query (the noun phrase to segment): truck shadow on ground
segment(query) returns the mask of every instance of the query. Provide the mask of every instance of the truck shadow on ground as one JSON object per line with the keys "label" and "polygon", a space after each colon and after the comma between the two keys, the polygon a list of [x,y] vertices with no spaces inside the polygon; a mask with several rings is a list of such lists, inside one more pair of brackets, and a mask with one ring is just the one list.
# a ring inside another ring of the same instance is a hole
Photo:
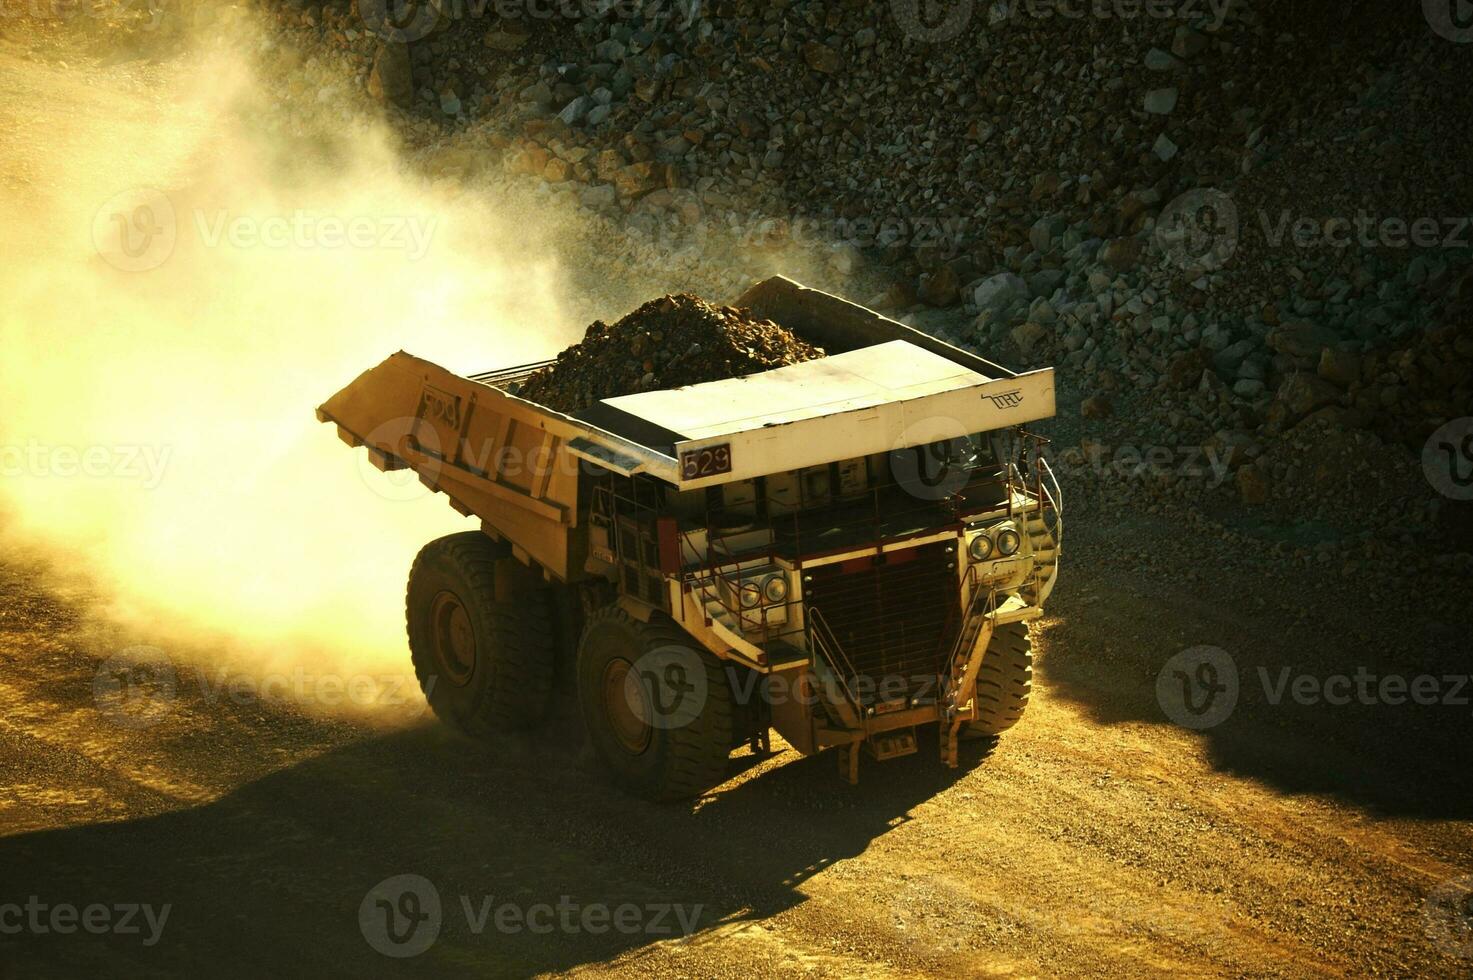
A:
{"label": "truck shadow on ground", "polygon": [[[144,935],[36,934],[0,935],[0,977],[105,967],[108,973],[178,974],[208,967],[211,974],[256,976],[285,967],[301,975],[443,974],[451,970],[503,977],[562,971],[641,951],[694,930],[687,942],[699,945],[717,930],[773,915],[802,902],[801,882],[834,862],[859,854],[928,798],[979,763],[988,749],[969,745],[960,771],[945,770],[926,754],[886,763],[885,777],[852,788],[839,781],[830,756],[788,762],[691,805],[660,806],[625,797],[603,782],[575,747],[511,738],[491,746],[466,743],[429,724],[412,730],[367,738],[249,782],[214,802],[149,818],[26,834],[0,840],[1,902],[90,903],[168,903],[171,912],[156,944],[143,946]],[[374,903],[368,893],[387,878],[422,875],[439,901],[434,941],[412,959],[380,953],[393,909],[401,940],[415,929],[408,916],[431,909],[425,895]]]}
{"label": "truck shadow on ground", "polygon": [[[1078,703],[1099,723],[1143,722],[1173,727],[1170,702],[1205,697],[1188,671],[1172,674],[1160,692],[1156,683],[1176,655],[1199,646],[1216,647],[1227,655],[1222,674],[1232,673],[1238,683],[1231,708],[1220,721],[1189,734],[1204,741],[1210,762],[1222,772],[1260,780],[1281,792],[1326,794],[1385,816],[1449,819],[1473,819],[1473,785],[1465,778],[1473,763],[1473,692],[1465,638],[1471,628],[1466,609],[1438,608],[1414,596],[1348,597],[1331,608],[1309,608],[1299,625],[1261,612],[1262,583],[1201,563],[1209,572],[1196,584],[1175,577],[1168,566],[1149,576],[1108,568],[1081,567],[1054,596],[1049,619],[1038,631],[1043,697],[1063,697]],[[1427,677],[1421,702],[1408,695],[1412,681]]]}

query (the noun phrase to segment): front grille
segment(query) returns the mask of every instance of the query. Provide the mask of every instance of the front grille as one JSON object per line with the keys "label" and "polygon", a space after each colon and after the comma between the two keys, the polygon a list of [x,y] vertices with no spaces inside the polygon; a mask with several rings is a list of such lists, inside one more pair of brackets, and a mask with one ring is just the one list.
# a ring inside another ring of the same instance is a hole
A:
{"label": "front grille", "polygon": [[[863,693],[866,705],[896,697],[934,698],[934,680],[960,629],[959,590],[954,544],[937,543],[885,554],[883,564],[871,556],[805,570],[804,603],[808,609],[817,609],[853,669],[850,686]],[[841,662],[835,668],[846,671]]]}

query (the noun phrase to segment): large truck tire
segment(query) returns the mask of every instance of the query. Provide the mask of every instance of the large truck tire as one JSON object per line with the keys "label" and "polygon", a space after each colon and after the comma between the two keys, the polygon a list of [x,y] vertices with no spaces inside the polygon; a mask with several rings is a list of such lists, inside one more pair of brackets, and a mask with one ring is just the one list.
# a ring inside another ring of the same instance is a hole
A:
{"label": "large truck tire", "polygon": [[1024,622],[1002,624],[995,629],[980,668],[976,684],[976,718],[966,725],[965,734],[977,737],[997,736],[1015,725],[1023,715],[1030,697],[1032,674],[1032,647],[1028,624]]}
{"label": "large truck tire", "polygon": [[591,744],[611,773],[614,782],[627,792],[654,801],[672,801],[699,795],[724,780],[731,744],[734,718],[731,692],[723,662],[695,643],[670,620],[659,615],[643,623],[615,604],[591,612],[586,622],[578,648],[577,683],[580,707]]}
{"label": "large truck tire", "polygon": [[465,734],[475,736],[536,725],[546,714],[552,684],[556,650],[551,611],[551,592],[534,572],[512,557],[508,548],[478,531],[449,535],[428,543],[415,558],[409,577],[406,599],[407,630],[413,665],[426,698],[440,721]]}

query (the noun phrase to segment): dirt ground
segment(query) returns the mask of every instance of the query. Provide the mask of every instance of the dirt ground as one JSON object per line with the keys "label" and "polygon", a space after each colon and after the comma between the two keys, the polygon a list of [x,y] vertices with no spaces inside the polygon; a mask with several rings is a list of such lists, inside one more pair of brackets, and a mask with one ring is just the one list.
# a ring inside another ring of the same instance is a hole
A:
{"label": "dirt ground", "polygon": [[[1350,975],[1467,975],[1466,937],[1428,911],[1427,895],[1473,869],[1464,707],[1429,708],[1428,736],[1384,727],[1406,711],[1284,711],[1246,680],[1238,714],[1203,735],[1169,725],[1155,699],[1154,672],[1177,650],[1211,642],[1272,663],[1313,665],[1320,652],[1345,651],[1382,613],[1348,603],[1300,628],[1276,614],[1248,617],[1223,595],[1244,594],[1254,582],[1205,576],[1211,588],[1183,587],[1175,562],[1135,575],[1089,559],[1164,527],[1103,529],[1082,505],[1069,576],[1040,632],[1040,675],[1026,720],[989,752],[973,744],[956,773],[938,766],[931,742],[915,757],[865,767],[858,787],[842,784],[831,759],[735,754],[732,779],[696,806],[662,807],[625,798],[602,782],[584,754],[567,706],[544,736],[467,745],[422,717],[360,723],[309,719],[287,707],[221,697],[183,673],[164,719],[143,729],[112,724],[93,698],[98,659],[74,639],[75,613],[10,566],[0,581],[0,756],[5,774],[0,860],[6,900],[172,904],[158,944],[144,948],[139,936],[5,935],[0,952],[14,975],[290,971],[317,975],[590,973],[633,976]],[[414,960],[388,961],[367,945],[356,918],[365,893],[397,874],[423,874],[440,892],[444,921],[436,944]],[[695,932],[626,934],[474,928],[469,904],[679,905]]]}
{"label": "dirt ground", "polygon": [[[1038,629],[1034,699],[1023,722],[994,746],[969,745],[956,772],[938,765],[934,739],[912,758],[863,765],[857,788],[840,781],[833,758],[735,753],[730,780],[695,805],[657,806],[626,798],[603,782],[588,755],[566,696],[545,732],[477,745],[458,740],[412,707],[365,718],[325,718],[276,701],[229,697],[187,670],[152,725],[119,724],[95,693],[106,655],[84,628],[89,600],[49,590],[37,566],[0,557],[0,977],[103,975],[347,976],[588,974],[618,976],[1465,976],[1473,974],[1473,920],[1455,913],[1473,870],[1472,708],[1446,683],[1441,704],[1302,704],[1273,694],[1282,671],[1322,679],[1338,674],[1467,675],[1467,583],[1413,581],[1389,592],[1328,572],[1222,561],[1215,543],[1196,539],[1163,513],[1111,508],[1083,493],[1071,497],[1061,582]],[[1217,727],[1195,732],[1171,724],[1157,695],[1157,676],[1171,656],[1203,644],[1229,651],[1243,680],[1236,711]],[[428,878],[441,900],[438,940],[414,959],[388,959],[374,948],[360,917],[376,884],[405,873]],[[152,945],[148,928],[97,935],[51,927],[8,929],[5,906],[146,903],[169,914]],[[479,917],[502,906],[635,907],[625,931],[589,924],[538,932],[530,921]],[[52,112],[21,80],[25,66],[8,55],[0,64],[1,120]]]}

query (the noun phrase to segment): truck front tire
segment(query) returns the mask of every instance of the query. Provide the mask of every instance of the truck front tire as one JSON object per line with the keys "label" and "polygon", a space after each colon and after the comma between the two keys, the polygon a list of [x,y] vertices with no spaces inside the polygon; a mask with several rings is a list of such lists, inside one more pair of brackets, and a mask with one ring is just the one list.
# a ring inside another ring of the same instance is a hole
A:
{"label": "truck front tire", "polygon": [[642,623],[616,604],[590,613],[579,644],[577,670],[579,705],[591,743],[621,789],[656,802],[694,797],[723,781],[734,731],[732,697],[723,662],[693,642],[663,615]]}
{"label": "truck front tire", "polygon": [[1028,624],[1024,622],[1002,624],[995,629],[982,662],[976,683],[976,717],[966,725],[965,734],[982,737],[999,735],[1020,721],[1028,703],[1031,692],[1032,668],[1032,647]]}
{"label": "truck front tire", "polygon": [[481,737],[493,731],[530,727],[544,718],[552,685],[555,654],[550,591],[533,572],[511,557],[510,550],[478,530],[446,536],[427,544],[417,556],[410,572],[406,600],[407,631],[413,664],[425,697],[441,721],[464,734]]}

